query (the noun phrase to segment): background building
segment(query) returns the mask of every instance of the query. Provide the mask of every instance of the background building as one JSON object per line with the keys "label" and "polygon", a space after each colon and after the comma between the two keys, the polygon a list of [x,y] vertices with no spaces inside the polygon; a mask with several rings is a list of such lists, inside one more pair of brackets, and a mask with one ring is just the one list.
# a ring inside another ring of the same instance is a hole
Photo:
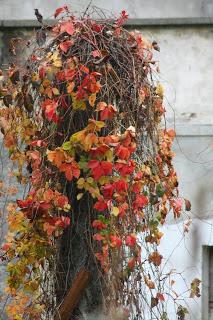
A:
{"label": "background building", "polygon": [[[175,269],[181,273],[177,277],[177,282],[175,288],[177,295],[182,294],[186,299],[190,312],[190,318],[194,320],[201,320],[213,319],[213,267],[213,0],[178,0],[116,0],[93,0],[92,4],[104,9],[108,12],[118,13],[122,10],[126,10],[130,16],[128,27],[139,29],[146,37],[159,43],[161,51],[157,57],[160,61],[161,74],[160,78],[165,88],[168,127],[175,127],[177,135],[174,148],[176,155],[175,162],[180,182],[181,195],[190,200],[192,204],[192,222],[189,233],[184,235],[184,223],[188,223],[188,218],[185,214],[176,223],[171,216],[167,224],[163,228],[165,235],[161,248],[166,264],[166,270]],[[64,5],[65,1],[47,0],[0,0],[0,65],[5,65],[9,61],[7,44],[9,38],[17,36],[31,36],[37,24],[34,15],[34,8],[38,8],[45,18],[51,19],[56,8]],[[196,277],[202,280],[203,291],[202,298],[194,300],[188,299],[189,295],[186,284]],[[70,7],[75,11],[83,12],[88,4],[88,0],[71,1]]]}

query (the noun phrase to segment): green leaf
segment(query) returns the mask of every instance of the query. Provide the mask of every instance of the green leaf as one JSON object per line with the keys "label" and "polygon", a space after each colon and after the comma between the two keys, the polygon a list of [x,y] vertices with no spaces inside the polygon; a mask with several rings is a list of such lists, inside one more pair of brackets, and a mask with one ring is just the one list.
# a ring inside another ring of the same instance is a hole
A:
{"label": "green leaf", "polygon": [[63,150],[68,151],[72,148],[72,145],[70,141],[65,141],[67,142],[64,142],[62,146]]}
{"label": "green leaf", "polygon": [[156,193],[158,197],[162,197],[164,195],[165,191],[164,186],[163,188],[162,184],[158,184],[156,187]]}

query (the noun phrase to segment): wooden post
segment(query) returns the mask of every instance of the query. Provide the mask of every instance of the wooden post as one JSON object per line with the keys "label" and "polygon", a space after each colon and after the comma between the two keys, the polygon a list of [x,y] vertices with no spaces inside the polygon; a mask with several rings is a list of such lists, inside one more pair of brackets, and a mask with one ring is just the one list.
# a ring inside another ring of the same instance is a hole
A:
{"label": "wooden post", "polygon": [[85,269],[81,269],[79,273],[76,276],[71,287],[68,292],[56,316],[55,315],[55,320],[69,320],[75,307],[76,307],[85,288],[88,282],[90,275],[90,273]]}

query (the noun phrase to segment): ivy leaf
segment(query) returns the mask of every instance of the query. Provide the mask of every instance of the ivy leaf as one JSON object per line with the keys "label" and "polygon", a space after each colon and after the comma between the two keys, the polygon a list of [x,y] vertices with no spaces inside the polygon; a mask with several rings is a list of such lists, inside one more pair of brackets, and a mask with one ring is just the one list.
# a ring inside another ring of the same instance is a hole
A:
{"label": "ivy leaf", "polygon": [[67,142],[64,142],[62,146],[63,150],[68,151],[72,148],[72,145],[70,141],[65,141]]}
{"label": "ivy leaf", "polygon": [[95,93],[91,95],[90,95],[88,100],[91,107],[94,107],[96,99],[96,94]]}
{"label": "ivy leaf", "polygon": [[83,197],[83,193],[79,193],[77,196],[77,200],[79,200]]}
{"label": "ivy leaf", "polygon": [[74,160],[72,163],[63,163],[59,168],[60,171],[65,173],[66,178],[68,181],[72,181],[73,177],[78,178],[80,174],[80,171],[78,165]]}
{"label": "ivy leaf", "polygon": [[130,234],[132,235],[128,235],[125,240],[126,245],[130,247],[134,247],[136,244],[137,239],[135,234]]}
{"label": "ivy leaf", "polygon": [[55,166],[60,167],[65,160],[65,155],[63,151],[59,148],[56,149],[52,151],[48,150],[46,151],[48,160],[54,164]]}
{"label": "ivy leaf", "polygon": [[54,17],[57,18],[59,14],[60,14],[64,12],[68,12],[68,8],[65,4],[65,6],[57,8],[54,14]]}
{"label": "ivy leaf", "polygon": [[103,211],[107,209],[108,208],[107,203],[102,199],[100,199],[95,203],[94,208],[95,209],[99,211]]}
{"label": "ivy leaf", "polygon": [[89,119],[88,123],[89,123],[87,127],[85,128],[89,131],[100,131],[105,125],[106,124],[102,121],[97,121],[93,119]]}
{"label": "ivy leaf", "polygon": [[164,195],[165,191],[165,190],[162,185],[163,184],[158,184],[156,187],[156,193],[158,197],[162,197]]}
{"label": "ivy leaf", "polygon": [[158,301],[159,301],[157,298],[151,297],[151,308],[153,308],[157,306],[158,305]]}
{"label": "ivy leaf", "polygon": [[191,287],[190,298],[198,297],[202,296],[200,294],[200,290],[199,286],[201,282],[202,281],[196,278],[191,282]]}
{"label": "ivy leaf", "polygon": [[165,301],[164,295],[161,293],[157,293],[156,298],[160,301]]}
{"label": "ivy leaf", "polygon": [[177,310],[178,320],[185,320],[186,314],[188,314],[188,310],[184,307],[181,305],[179,305]]}
{"label": "ivy leaf", "polygon": [[191,203],[188,199],[184,199],[185,205],[185,209],[186,211],[190,211],[191,209]]}
{"label": "ivy leaf", "polygon": [[60,31],[62,32],[66,32],[67,34],[72,35],[75,33],[75,29],[73,23],[70,21],[65,21],[67,22],[62,22],[60,27]]}
{"label": "ivy leaf", "polygon": [[148,260],[150,261],[148,262],[152,262],[155,266],[160,266],[160,265],[162,261],[162,257],[163,259],[162,255],[161,255],[156,251],[150,254]]}
{"label": "ivy leaf", "polygon": [[71,40],[66,40],[68,41],[61,42],[59,46],[62,51],[66,53],[67,53],[67,52],[71,46],[72,46],[74,42]]}
{"label": "ivy leaf", "polygon": [[119,214],[119,208],[114,206],[113,206],[111,210],[111,214],[115,216],[116,218]]}

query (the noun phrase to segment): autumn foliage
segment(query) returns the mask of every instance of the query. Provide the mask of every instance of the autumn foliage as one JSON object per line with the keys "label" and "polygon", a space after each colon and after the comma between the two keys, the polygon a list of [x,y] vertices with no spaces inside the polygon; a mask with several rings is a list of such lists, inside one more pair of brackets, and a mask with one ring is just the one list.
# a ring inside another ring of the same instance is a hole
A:
{"label": "autumn foliage", "polygon": [[150,314],[154,313],[157,319],[166,319],[166,302],[169,298],[163,285],[166,277],[160,271],[163,259],[158,249],[163,234],[160,229],[168,214],[174,214],[175,218],[179,217],[182,210],[183,200],[179,198],[177,177],[172,164],[173,153],[171,149],[175,134],[173,130],[167,130],[160,125],[165,112],[163,104],[163,88],[159,83],[152,80],[152,73],[158,73],[158,66],[153,55],[156,45],[148,42],[140,33],[127,31],[122,26],[128,15],[123,11],[115,21],[105,20],[98,22],[87,16],[79,18],[72,15],[66,6],[57,9],[54,16],[58,19],[53,27],[43,25],[37,36],[38,46],[34,49],[25,63],[19,64],[11,64],[1,81],[0,93],[2,105],[0,112],[5,147],[9,150],[9,156],[15,167],[13,174],[22,185],[27,185],[28,193],[25,197],[8,206],[8,234],[3,249],[2,259],[7,260],[8,282],[7,291],[11,298],[11,302],[7,308],[9,319],[39,319],[46,314],[54,314],[57,307],[52,300],[48,298],[48,290],[44,290],[45,274],[54,274],[54,269],[56,244],[64,228],[68,228],[72,220],[72,203],[67,195],[65,185],[71,183],[77,190],[77,201],[83,201],[86,193],[92,198],[91,219],[92,241],[96,257],[106,284],[104,288],[106,301],[110,304],[125,308],[128,319],[145,319],[145,308],[148,315],[146,319],[151,319]]}

